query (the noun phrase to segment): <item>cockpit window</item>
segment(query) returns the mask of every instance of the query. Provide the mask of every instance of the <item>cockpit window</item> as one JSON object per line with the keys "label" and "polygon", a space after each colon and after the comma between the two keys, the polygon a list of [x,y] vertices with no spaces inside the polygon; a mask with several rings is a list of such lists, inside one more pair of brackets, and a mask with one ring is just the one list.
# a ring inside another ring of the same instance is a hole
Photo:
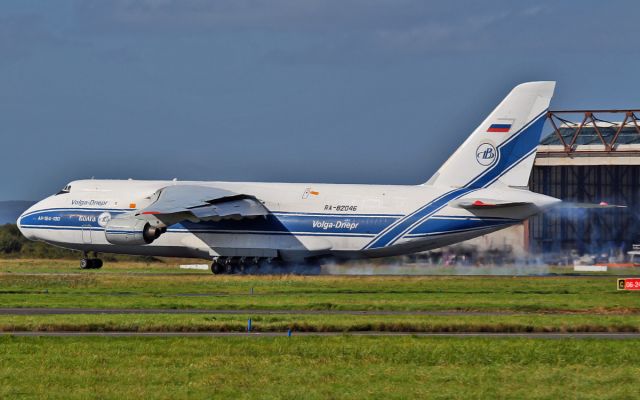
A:
{"label": "cockpit window", "polygon": [[68,193],[70,192],[71,188],[71,186],[70,185],[66,185],[64,188],[57,193],[55,194],[58,195]]}

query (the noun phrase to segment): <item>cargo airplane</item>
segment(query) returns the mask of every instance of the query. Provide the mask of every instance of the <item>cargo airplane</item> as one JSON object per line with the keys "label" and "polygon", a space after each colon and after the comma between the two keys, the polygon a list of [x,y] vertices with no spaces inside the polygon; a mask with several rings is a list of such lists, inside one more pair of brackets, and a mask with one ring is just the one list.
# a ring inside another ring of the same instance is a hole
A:
{"label": "cargo airplane", "polygon": [[103,264],[96,254],[103,253],[204,258],[212,260],[212,273],[231,273],[266,262],[298,262],[329,257],[345,259],[393,256],[429,250],[472,238],[513,225],[561,201],[557,199],[528,191],[527,184],[556,82],[527,82],[515,87],[426,183],[418,185],[362,185],[340,184],[221,182],[198,181],[80,180],[71,182],[59,192],[37,203],[20,216],[18,225],[24,237],[83,252],[81,268],[100,268]]}

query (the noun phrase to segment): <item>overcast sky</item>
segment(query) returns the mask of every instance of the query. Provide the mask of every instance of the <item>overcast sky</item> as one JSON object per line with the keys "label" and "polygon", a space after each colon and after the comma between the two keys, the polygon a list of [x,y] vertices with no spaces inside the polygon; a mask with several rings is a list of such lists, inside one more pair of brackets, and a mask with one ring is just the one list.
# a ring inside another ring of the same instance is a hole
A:
{"label": "overcast sky", "polygon": [[70,180],[84,178],[172,179],[412,184],[424,182],[514,85],[527,80],[558,80],[552,108],[640,107],[638,92],[640,16],[638,2],[570,1],[492,1],[354,0],[243,0],[213,1],[193,0],[49,1],[5,0],[0,3],[0,129],[2,148],[0,200],[19,199],[35,200],[57,191]]}

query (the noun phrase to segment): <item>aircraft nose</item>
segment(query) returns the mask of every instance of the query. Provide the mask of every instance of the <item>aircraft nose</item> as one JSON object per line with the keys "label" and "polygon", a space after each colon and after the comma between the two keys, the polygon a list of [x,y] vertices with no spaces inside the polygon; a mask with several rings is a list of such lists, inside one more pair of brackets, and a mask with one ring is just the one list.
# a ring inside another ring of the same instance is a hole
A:
{"label": "aircraft nose", "polygon": [[21,223],[21,221],[26,212],[23,212],[18,218],[16,222],[18,228],[23,235],[24,235],[24,232]]}
{"label": "aircraft nose", "polygon": [[36,209],[37,209],[38,203],[37,203],[32,206],[23,212],[17,219],[16,224],[18,228],[22,235],[31,240],[35,240],[36,238],[32,230],[24,228],[25,221],[27,217],[26,216]]}

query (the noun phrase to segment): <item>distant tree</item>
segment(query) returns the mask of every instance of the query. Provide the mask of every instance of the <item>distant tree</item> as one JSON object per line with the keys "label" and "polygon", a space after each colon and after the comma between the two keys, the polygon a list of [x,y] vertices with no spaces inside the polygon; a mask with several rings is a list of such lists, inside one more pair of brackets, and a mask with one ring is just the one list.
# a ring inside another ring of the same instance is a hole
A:
{"label": "distant tree", "polygon": [[15,225],[8,224],[0,227],[0,253],[6,254],[17,253],[22,249],[23,239],[24,239]]}

